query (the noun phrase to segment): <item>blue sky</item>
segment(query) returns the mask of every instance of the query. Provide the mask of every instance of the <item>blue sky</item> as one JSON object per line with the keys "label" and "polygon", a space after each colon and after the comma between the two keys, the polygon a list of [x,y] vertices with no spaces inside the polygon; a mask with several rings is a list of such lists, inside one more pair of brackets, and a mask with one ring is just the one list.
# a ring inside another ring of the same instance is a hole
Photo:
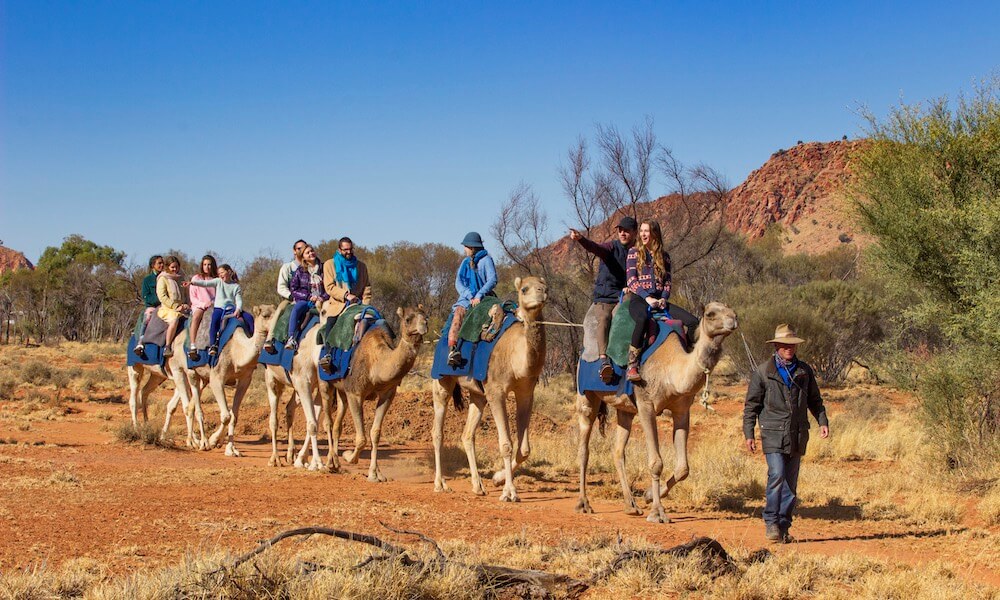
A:
{"label": "blue sky", "polygon": [[296,237],[316,241],[347,234],[367,247],[399,240],[457,244],[468,229],[487,233],[501,202],[520,181],[533,185],[548,212],[554,236],[570,219],[556,173],[569,145],[601,123],[627,129],[651,115],[659,138],[684,161],[712,164],[735,186],[776,150],[802,140],[830,140],[862,132],[855,108],[864,103],[881,115],[901,98],[912,101],[963,91],[998,69],[1000,3],[726,3],[614,3],[59,2],[0,0],[0,240],[36,260],[43,249],[73,232],[128,252],[133,261],[173,247],[197,255],[210,248],[231,262],[273,252],[284,257]]}

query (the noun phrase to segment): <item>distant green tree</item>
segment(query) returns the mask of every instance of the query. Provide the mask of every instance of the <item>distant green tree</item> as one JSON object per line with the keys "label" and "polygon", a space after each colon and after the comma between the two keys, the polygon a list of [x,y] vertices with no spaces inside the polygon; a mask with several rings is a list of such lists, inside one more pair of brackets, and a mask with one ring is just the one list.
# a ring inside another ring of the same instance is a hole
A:
{"label": "distant green tree", "polygon": [[120,267],[126,254],[109,246],[101,246],[89,240],[78,234],[74,234],[65,238],[59,247],[48,246],[43,252],[37,264],[38,270],[45,272],[56,273],[67,269],[72,264],[94,269],[100,266],[109,266]]}
{"label": "distant green tree", "polygon": [[1000,279],[1000,107],[997,79],[952,102],[943,97],[924,104],[899,106],[883,121],[868,114],[870,141],[855,159],[856,182],[855,199],[864,228],[878,239],[873,253],[882,267],[883,278],[889,290],[911,298],[912,304],[901,314],[900,325],[928,333],[923,339],[936,341],[935,356],[927,365],[919,364],[917,379],[930,432],[945,448],[949,464],[968,464],[998,457],[1000,418]]}

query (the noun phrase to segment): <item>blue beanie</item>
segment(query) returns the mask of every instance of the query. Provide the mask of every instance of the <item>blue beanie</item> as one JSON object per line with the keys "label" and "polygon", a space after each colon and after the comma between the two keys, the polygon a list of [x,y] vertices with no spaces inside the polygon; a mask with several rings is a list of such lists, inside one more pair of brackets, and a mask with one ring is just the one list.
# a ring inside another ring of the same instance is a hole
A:
{"label": "blue beanie", "polygon": [[483,249],[484,245],[481,237],[478,232],[470,232],[463,238],[462,245],[470,248],[477,249]]}

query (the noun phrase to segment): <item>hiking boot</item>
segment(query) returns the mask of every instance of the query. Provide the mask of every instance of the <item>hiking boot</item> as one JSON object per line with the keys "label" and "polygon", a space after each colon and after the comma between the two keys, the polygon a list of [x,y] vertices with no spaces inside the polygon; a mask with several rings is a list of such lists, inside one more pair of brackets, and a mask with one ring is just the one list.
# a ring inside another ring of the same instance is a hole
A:
{"label": "hiking boot", "polygon": [[289,339],[287,343],[285,345],[285,349],[290,350],[297,350],[298,346],[297,340],[293,339]]}
{"label": "hiking boot", "polygon": [[462,356],[456,345],[450,347],[450,349],[447,361],[449,366],[456,368],[460,367],[462,364]]}
{"label": "hiking boot", "polygon": [[639,371],[639,361],[640,349],[633,346],[629,346],[628,355],[628,366],[626,372],[626,379],[631,382],[636,383],[642,380]]}
{"label": "hiking boot", "polygon": [[788,543],[793,543],[796,541],[789,533],[787,528],[782,528],[778,530],[781,543],[790,544]]}
{"label": "hiking boot", "polygon": [[[272,338],[266,341],[262,349],[269,354],[276,354],[276,341]],[[210,353],[211,355],[211,350]]]}
{"label": "hiking boot", "polygon": [[215,357],[218,353],[218,345],[212,345],[209,349],[209,355]]}
{"label": "hiking boot", "polygon": [[332,360],[329,354],[326,354],[321,357],[318,362],[319,367],[327,374],[332,374],[333,372]]}
{"label": "hiking boot", "polygon": [[187,354],[188,358],[193,361],[197,361],[199,357],[199,353],[197,349],[195,348],[190,348]]}
{"label": "hiking boot", "polygon": [[133,353],[143,360],[147,360],[147,356],[145,352],[143,344],[137,344],[133,349]]}
{"label": "hiking boot", "polygon": [[776,542],[780,542],[783,538],[782,533],[777,524],[768,523],[766,525],[765,536],[767,540]]}
{"label": "hiking boot", "polygon": [[606,356],[602,358],[602,362],[599,371],[599,375],[602,381],[606,384],[610,384],[614,383],[615,371],[610,361]]}

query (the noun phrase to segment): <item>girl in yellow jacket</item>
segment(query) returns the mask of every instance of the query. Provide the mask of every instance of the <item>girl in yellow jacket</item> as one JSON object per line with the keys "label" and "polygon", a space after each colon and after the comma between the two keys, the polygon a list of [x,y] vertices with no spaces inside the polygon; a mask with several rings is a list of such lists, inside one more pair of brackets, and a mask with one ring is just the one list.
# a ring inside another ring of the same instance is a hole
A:
{"label": "girl in yellow jacket", "polygon": [[157,312],[158,317],[168,324],[163,355],[167,358],[173,354],[172,344],[177,333],[180,318],[190,313],[190,306],[185,303],[180,284],[181,277],[180,270],[180,260],[173,255],[166,258],[166,268],[157,276],[156,292],[161,304]]}

